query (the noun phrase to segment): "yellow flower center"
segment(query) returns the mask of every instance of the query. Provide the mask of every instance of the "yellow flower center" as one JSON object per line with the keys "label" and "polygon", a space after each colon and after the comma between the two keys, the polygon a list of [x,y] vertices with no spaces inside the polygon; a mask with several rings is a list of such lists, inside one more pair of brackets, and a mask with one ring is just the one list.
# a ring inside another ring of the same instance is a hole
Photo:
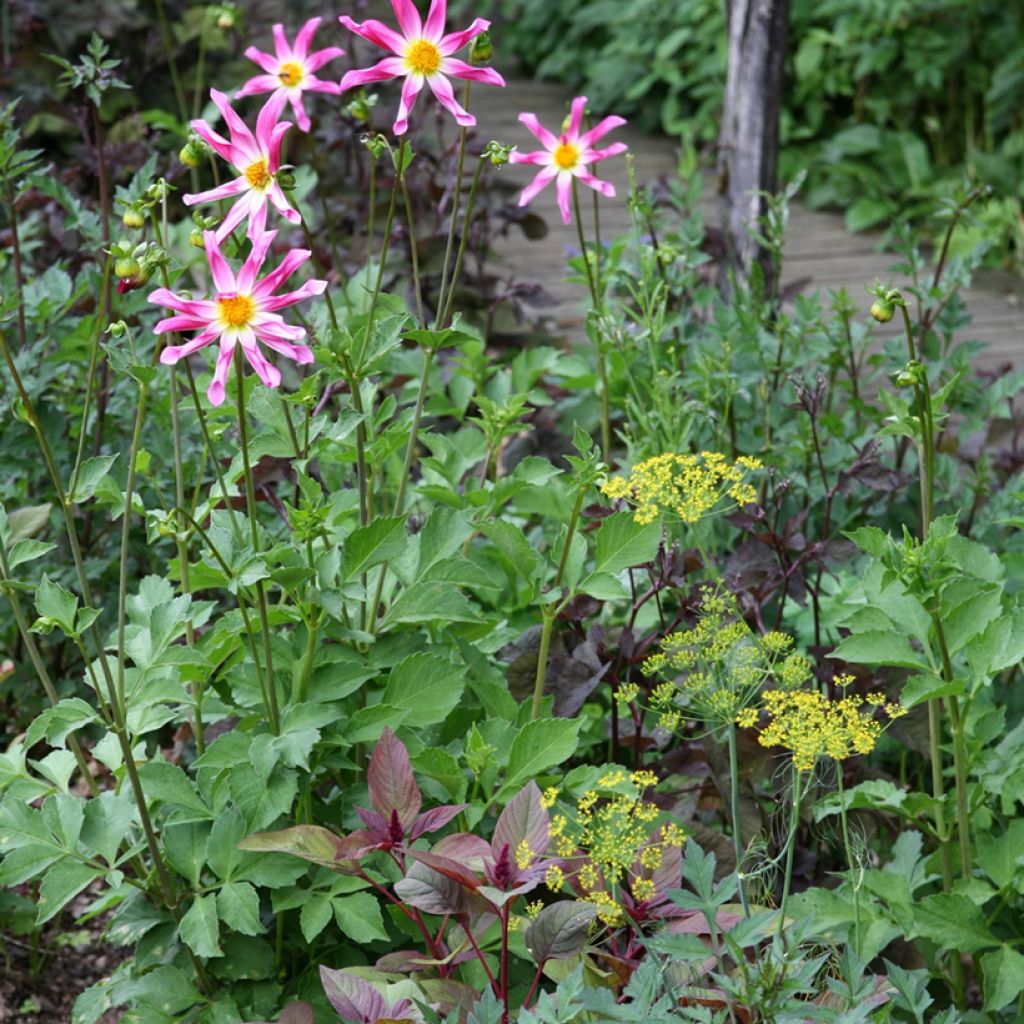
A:
{"label": "yellow flower center", "polygon": [[430,75],[438,71],[441,65],[442,56],[437,46],[428,40],[420,39],[412,44],[406,54],[405,59],[407,65],[412,72],[425,75]]}
{"label": "yellow flower center", "polygon": [[576,166],[579,159],[579,148],[575,145],[563,142],[555,150],[553,156],[553,160],[556,166],[563,170],[569,170]]}
{"label": "yellow flower center", "polygon": [[244,295],[236,295],[236,296],[219,300],[220,317],[223,323],[230,327],[237,328],[242,327],[248,324],[255,312],[255,305],[251,297]]}
{"label": "yellow flower center", "polygon": [[271,182],[271,176],[268,169],[267,161],[264,159],[259,159],[245,168],[244,173],[246,179],[253,188],[264,188]]}
{"label": "yellow flower center", "polygon": [[304,71],[302,66],[298,62],[290,61],[281,64],[277,77],[285,87],[292,87],[298,85],[302,80],[304,76]]}

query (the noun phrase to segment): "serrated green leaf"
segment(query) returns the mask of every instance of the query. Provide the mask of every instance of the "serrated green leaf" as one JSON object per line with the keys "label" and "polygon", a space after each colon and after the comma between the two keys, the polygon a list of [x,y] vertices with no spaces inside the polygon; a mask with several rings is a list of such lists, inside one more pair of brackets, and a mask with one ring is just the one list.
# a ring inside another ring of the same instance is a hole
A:
{"label": "serrated green leaf", "polygon": [[895,666],[927,670],[931,668],[925,656],[914,649],[905,635],[883,630],[871,630],[860,633],[855,633],[843,639],[829,657],[860,664]]}
{"label": "serrated green leaf", "polygon": [[614,514],[604,519],[596,533],[595,560],[595,573],[607,573],[614,574],[633,566],[649,562],[655,557],[661,539],[662,529],[660,522],[637,524],[632,511],[622,511]]}
{"label": "serrated green leaf", "polygon": [[61,911],[66,905],[95,879],[104,873],[100,870],[76,860],[66,858],[47,869],[40,885],[37,906],[38,910],[36,924],[43,924]]}
{"label": "serrated green leaf", "polygon": [[381,516],[367,526],[357,528],[345,540],[342,552],[342,578],[347,581],[352,581],[374,566],[399,556],[405,549],[408,539],[405,516]]}
{"label": "serrated green leaf", "polygon": [[300,913],[300,928],[307,943],[311,942],[320,934],[330,921],[332,917],[332,907],[330,898],[320,892],[310,896],[303,904]]}
{"label": "serrated green leaf", "polygon": [[84,461],[81,465],[74,490],[70,496],[70,500],[76,503],[81,503],[92,497],[103,478],[107,476],[111,467],[118,457],[118,454],[97,456]]}
{"label": "serrated green leaf", "polygon": [[350,895],[335,897],[331,900],[336,924],[341,931],[355,942],[363,944],[388,938],[384,925],[378,900],[371,893],[356,893]]}
{"label": "serrated green leaf", "polygon": [[219,942],[219,921],[216,906],[216,897],[212,894],[195,896],[191,905],[179,923],[179,934],[182,941],[199,957],[218,957],[223,955]]}
{"label": "serrated green leaf", "polygon": [[436,655],[420,652],[407,657],[392,668],[382,699],[383,703],[399,710],[404,723],[414,727],[422,727],[443,722],[460,701],[463,693],[465,669]]}
{"label": "serrated green leaf", "polygon": [[228,926],[244,935],[258,935],[264,931],[259,912],[260,906],[259,897],[255,888],[247,882],[231,882],[224,885],[217,894],[217,909],[220,917]]}
{"label": "serrated green leaf", "polygon": [[1024,956],[1008,946],[1004,946],[980,958],[984,980],[984,1009],[990,1013],[999,1011],[1017,998],[1024,989]]}
{"label": "serrated green leaf", "polygon": [[938,893],[924,899],[913,909],[914,933],[935,942],[940,947],[966,953],[972,953],[999,945],[999,941],[987,926],[983,912],[976,904],[966,897],[947,893]]}
{"label": "serrated green leaf", "polygon": [[575,752],[581,720],[553,718],[528,722],[520,731],[511,744],[505,782],[500,792],[507,793],[516,790],[527,781],[567,760]]}

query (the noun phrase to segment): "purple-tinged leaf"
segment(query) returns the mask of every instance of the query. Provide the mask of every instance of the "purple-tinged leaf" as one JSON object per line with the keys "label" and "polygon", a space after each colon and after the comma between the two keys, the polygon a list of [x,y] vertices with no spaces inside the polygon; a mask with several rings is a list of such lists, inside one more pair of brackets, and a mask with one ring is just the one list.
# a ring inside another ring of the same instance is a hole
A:
{"label": "purple-tinged leaf", "polygon": [[305,1002],[293,1002],[284,1008],[278,1018],[278,1024],[314,1024],[314,1014],[312,1006]]}
{"label": "purple-tinged leaf", "polygon": [[581,952],[586,945],[590,925],[597,915],[598,907],[592,903],[564,900],[544,907],[527,928],[524,936],[526,948],[538,965],[542,965],[549,959],[568,958]]}
{"label": "purple-tinged leaf", "polygon": [[370,759],[368,767],[368,788],[373,807],[385,820],[390,820],[392,811],[396,811],[404,830],[408,829],[418,814],[422,803],[421,794],[414,777],[406,747],[389,728],[385,727]]}
{"label": "purple-tinged leaf", "polygon": [[342,970],[333,970],[321,964],[320,975],[325,993],[330,1003],[342,1019],[354,1024],[372,1023],[387,1015],[388,1007],[383,997],[370,983],[359,977]]}
{"label": "purple-tinged leaf", "polygon": [[354,809],[363,822],[374,842],[386,842],[389,838],[389,823],[387,818],[373,810],[358,806]]}
{"label": "purple-tinged leaf", "polygon": [[357,868],[355,861],[362,855],[358,852],[359,844],[350,842],[355,834],[344,839],[324,828],[312,825],[302,825],[277,831],[255,833],[242,840],[239,844],[240,849],[252,852],[274,852],[290,854],[344,874],[354,873]]}
{"label": "purple-tinged leaf", "polygon": [[477,888],[480,883],[478,878],[461,862],[444,855],[440,855],[435,851],[409,850],[409,856],[420,862],[425,864],[471,890]]}
{"label": "purple-tinged leaf", "polygon": [[524,842],[534,856],[538,856],[546,851],[550,841],[549,827],[550,819],[547,811],[542,805],[540,789],[532,780],[518,792],[506,806],[499,817],[492,841],[492,849],[496,855],[506,843],[514,860]]}
{"label": "purple-tinged leaf", "polygon": [[409,843],[413,842],[422,835],[438,830],[449,822],[469,805],[463,804],[443,805],[432,809],[418,816],[409,831]]}
{"label": "purple-tinged leaf", "polygon": [[482,872],[485,860],[490,859],[492,853],[490,844],[482,838],[472,833],[455,833],[444,837],[434,844],[430,852],[437,856],[442,856],[459,862],[475,872]]}
{"label": "purple-tinged leaf", "polygon": [[417,860],[411,866],[405,878],[394,885],[395,894],[406,903],[424,912],[438,915],[451,914],[465,914],[475,910],[488,909],[488,905],[474,894],[473,890],[430,866]]}

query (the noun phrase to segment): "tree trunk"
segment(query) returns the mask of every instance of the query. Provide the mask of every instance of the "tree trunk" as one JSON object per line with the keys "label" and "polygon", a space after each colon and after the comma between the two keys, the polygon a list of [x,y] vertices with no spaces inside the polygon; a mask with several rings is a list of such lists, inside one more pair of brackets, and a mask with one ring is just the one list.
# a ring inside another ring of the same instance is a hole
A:
{"label": "tree trunk", "polygon": [[755,262],[764,270],[769,295],[777,282],[770,281],[773,271],[769,255],[749,233],[767,207],[761,192],[775,193],[777,184],[778,127],[789,8],[789,0],[726,0],[728,27],[728,70],[719,144],[719,181],[724,200],[724,230],[728,264],[722,278],[725,283],[729,269],[746,278]]}

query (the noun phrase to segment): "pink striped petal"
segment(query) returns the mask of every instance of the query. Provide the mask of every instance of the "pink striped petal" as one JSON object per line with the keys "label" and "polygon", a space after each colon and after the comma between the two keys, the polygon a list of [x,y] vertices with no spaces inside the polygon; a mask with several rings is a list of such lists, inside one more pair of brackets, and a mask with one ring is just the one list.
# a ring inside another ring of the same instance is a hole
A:
{"label": "pink striped petal", "polygon": [[563,172],[557,175],[556,187],[557,200],[563,223],[567,225],[571,223],[572,181],[572,174]]}
{"label": "pink striped petal", "polygon": [[267,193],[260,194],[257,190],[252,190],[249,194],[249,220],[246,235],[250,240],[254,241],[266,232],[267,208]]}
{"label": "pink striped petal", "polygon": [[407,40],[418,38],[423,35],[423,24],[415,4],[410,0],[392,0],[392,7],[400,29]]}
{"label": "pink striped petal", "polygon": [[310,250],[291,249],[284,256],[280,264],[254,286],[253,295],[260,299],[267,297],[293,273],[309,259],[311,254]]}
{"label": "pink striped petal", "polygon": [[[283,90],[278,90],[265,102],[257,118],[255,139],[261,153],[268,155],[268,164],[272,162],[269,158],[275,141],[275,133],[280,132],[280,136],[276,139],[276,145],[279,151],[281,138],[291,122],[283,122],[279,123],[281,114],[287,102],[287,92]],[[269,167],[270,172],[275,173],[276,167]]]}
{"label": "pink striped petal", "polygon": [[175,311],[207,320],[216,315],[215,304],[208,300],[194,300],[186,299],[165,288],[157,288],[148,297],[148,301]]}
{"label": "pink striped petal", "polygon": [[540,143],[550,151],[554,151],[559,144],[558,138],[541,125],[535,114],[524,112],[518,116],[518,120],[529,130]]}
{"label": "pink striped petal", "polygon": [[584,95],[576,98],[572,101],[569,123],[566,132],[569,141],[574,142],[578,139],[586,106],[587,99]]}
{"label": "pink striped petal", "polygon": [[497,86],[504,87],[506,83],[500,74],[491,68],[475,67],[459,59],[448,57],[443,60],[440,69],[443,74],[450,75],[457,78],[474,81]]}
{"label": "pink striped petal", "polygon": [[298,341],[305,337],[306,331],[300,326],[286,324],[279,314],[261,312],[254,315],[250,323],[256,333],[260,336],[264,334],[275,339],[287,341]]}
{"label": "pink striped petal", "polygon": [[328,47],[309,55],[305,60],[305,64],[306,70],[309,75],[313,74],[329,62],[345,54],[345,50],[339,47]]}
{"label": "pink striped petal", "polygon": [[628,147],[625,143],[620,142],[616,142],[603,149],[587,149],[581,155],[581,162],[587,164],[618,155],[627,151]]}
{"label": "pink striped petal", "polygon": [[306,91],[327,93],[328,94],[338,95],[342,91],[339,83],[333,81],[323,80],[316,78],[310,78],[305,88]]}
{"label": "pink striped petal", "polygon": [[321,280],[312,280],[306,282],[296,290],[279,296],[273,296],[260,300],[260,309],[264,312],[270,312],[290,306],[309,298],[322,294],[326,288],[328,282]]}
{"label": "pink striped petal", "polygon": [[340,82],[339,91],[343,92],[354,87],[373,83],[409,74],[402,58],[390,57],[383,59],[370,68],[347,71]]}
{"label": "pink striped petal", "polygon": [[[595,142],[611,131],[626,124],[626,119],[613,115],[604,118],[588,131],[582,134],[577,141],[583,148],[592,148]],[[625,150],[626,144],[619,143]]]}
{"label": "pink striped petal", "polygon": [[252,248],[248,256],[236,277],[236,285],[239,292],[247,295],[251,293],[258,274],[264,263],[268,252],[276,236],[277,231],[266,231],[254,240]]}
{"label": "pink striped petal", "polygon": [[220,111],[230,131],[232,144],[236,150],[254,153],[253,159],[258,158],[258,147],[252,133],[238,114],[231,106],[227,96],[218,90],[211,88],[210,93],[211,98]]}
{"label": "pink striped petal", "polygon": [[301,223],[301,217],[297,210],[292,207],[280,186],[276,182],[270,186],[265,194],[267,199],[283,217],[291,223],[296,224]]}
{"label": "pink striped petal", "polygon": [[223,333],[220,343],[220,351],[218,355],[213,379],[207,390],[207,396],[212,405],[217,406],[222,405],[225,399],[226,391],[225,385],[234,354],[235,340]]}
{"label": "pink striped petal", "polygon": [[610,198],[615,196],[616,192],[613,183],[600,179],[585,171],[580,171],[576,176],[579,181],[605,196]]}
{"label": "pink striped petal", "polygon": [[276,73],[280,62],[278,58],[268,53],[261,51],[254,46],[250,46],[244,51],[244,55],[250,60],[257,64],[261,69],[269,75],[276,77]]}
{"label": "pink striped petal", "polygon": [[438,44],[442,56],[448,56],[456,52],[490,27],[490,21],[485,19],[477,18],[472,23],[470,27],[459,32],[452,33],[442,37]]}
{"label": "pink striped petal", "polygon": [[239,198],[232,207],[216,231],[216,240],[221,244],[250,213],[250,191]]}
{"label": "pink striped petal", "polygon": [[167,346],[160,352],[160,362],[165,365],[171,365],[190,355],[214,341],[221,332],[221,327],[212,324],[202,332],[180,346]]}
{"label": "pink striped petal", "polygon": [[218,187],[196,194],[183,194],[182,199],[186,206],[190,206],[231,197],[245,191],[250,187],[248,181],[243,177],[238,177]]}
{"label": "pink striped petal", "polygon": [[[289,97],[289,100],[298,129],[303,132],[308,132],[311,127],[311,121],[303,106],[302,91],[295,90]],[[278,151],[278,161],[280,155]]]}
{"label": "pink striped petal", "polygon": [[263,355],[259,349],[256,336],[251,330],[240,332],[239,339],[245,357],[264,385],[270,388],[275,388],[281,383],[281,374]]}
{"label": "pink striped petal", "polygon": [[439,73],[429,76],[426,81],[434,95],[442,105],[454,116],[457,123],[463,127],[470,127],[476,124],[476,119],[461,106],[456,99],[450,81],[443,75]]}
{"label": "pink striped petal", "polygon": [[551,158],[550,152],[546,150],[540,150],[527,153],[523,153],[513,150],[509,155],[510,164],[525,164],[547,166],[550,164]]}
{"label": "pink striped petal", "polygon": [[153,328],[155,334],[172,333],[183,331],[202,330],[209,326],[210,321],[209,317],[200,317],[184,314],[180,314],[159,321]]}
{"label": "pink striped petal", "polygon": [[520,206],[525,206],[553,179],[558,172],[556,167],[548,166],[539,171],[531,182],[522,191],[518,204]]}
{"label": "pink striped petal", "polygon": [[313,353],[306,345],[294,345],[286,341],[267,335],[261,328],[255,328],[256,333],[262,343],[267,347],[299,364],[307,365],[315,362]]}
{"label": "pink striped petal", "polygon": [[283,24],[278,23],[273,25],[272,32],[274,40],[276,55],[280,61],[289,60],[292,56],[292,48],[287,40]]}
{"label": "pink striped petal", "polygon": [[238,166],[244,160],[244,156],[236,150],[233,144],[229,142],[212,129],[206,121],[199,119],[190,121],[190,127],[220,156],[234,166]]}
{"label": "pink striped petal", "polygon": [[444,32],[447,13],[447,0],[431,0],[429,11],[423,29],[423,37],[435,43],[439,42]]}
{"label": "pink striped petal", "polygon": [[[291,126],[291,122],[280,122],[271,130],[267,152],[268,172],[275,175],[280,168],[281,158],[281,148],[284,137]],[[282,104],[287,100],[287,93],[282,90],[281,97]]]}
{"label": "pink striped petal", "polygon": [[410,73],[403,84],[397,116],[392,129],[396,135],[403,135],[408,129],[408,118],[417,97],[425,82],[424,76]]}
{"label": "pink striped petal", "polygon": [[212,231],[207,231],[203,234],[207,258],[216,291],[221,294],[226,293],[235,293],[237,289],[235,277],[223,255],[216,235]]}
{"label": "pink striped petal", "polygon": [[245,82],[242,87],[235,92],[234,99],[241,98],[276,90],[280,87],[280,81],[276,75],[272,74],[254,76]]}
{"label": "pink striped petal", "polygon": [[360,24],[345,15],[339,16],[339,22],[346,28],[365,39],[384,49],[390,50],[394,53],[401,54],[405,45],[406,40],[392,29],[375,19],[368,19]]}
{"label": "pink striped petal", "polygon": [[301,61],[305,61],[314,35],[322,19],[319,17],[313,17],[306,21],[302,28],[297,33],[293,47],[293,54]]}

